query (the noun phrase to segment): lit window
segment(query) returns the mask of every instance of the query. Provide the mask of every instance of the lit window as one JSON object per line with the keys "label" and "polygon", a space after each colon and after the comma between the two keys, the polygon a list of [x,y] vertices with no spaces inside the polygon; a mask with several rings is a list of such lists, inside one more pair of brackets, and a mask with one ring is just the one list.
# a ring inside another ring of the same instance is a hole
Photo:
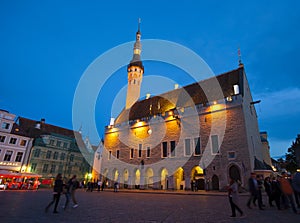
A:
{"label": "lit window", "polygon": [[15,159],[15,162],[21,162],[23,156],[23,152],[17,152],[17,155]]}
{"label": "lit window", "polygon": [[26,146],[27,142],[27,140],[22,139],[20,143],[20,146]]}
{"label": "lit window", "polygon": [[35,172],[36,171],[37,163],[32,163],[31,166],[31,172]]}

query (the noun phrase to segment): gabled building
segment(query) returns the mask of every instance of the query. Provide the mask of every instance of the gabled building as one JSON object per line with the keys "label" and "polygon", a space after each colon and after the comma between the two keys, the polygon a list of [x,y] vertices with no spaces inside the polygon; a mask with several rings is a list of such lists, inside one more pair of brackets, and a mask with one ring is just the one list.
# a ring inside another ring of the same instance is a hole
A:
{"label": "gabled building", "polygon": [[28,119],[20,116],[18,120],[20,131],[21,131],[28,136],[34,139],[32,146],[29,153],[26,165],[28,172],[36,173],[43,176],[42,177],[44,184],[50,183],[53,178],[59,173],[62,173],[63,177],[70,178],[73,174],[77,175],[77,178],[82,180],[86,178],[87,174],[91,172],[91,167],[87,160],[89,159],[84,156],[91,156],[82,139],[80,132],[78,132],[46,123],[44,118],[39,121]]}
{"label": "gabled building", "polygon": [[127,92],[126,105],[113,124],[105,127],[104,147],[102,158],[101,173],[111,186],[116,180],[123,188],[136,188],[171,189],[177,190],[184,189],[205,189],[222,190],[228,185],[229,177],[239,180],[245,187],[251,171],[256,171],[257,162],[264,164],[264,156],[255,107],[248,82],[243,64],[240,62],[238,68],[211,78],[143,100],[139,100],[139,94],[144,72],[144,68],[141,59],[141,34],[140,28],[136,34],[133,57],[127,68],[128,86]]}
{"label": "gabled building", "polygon": [[0,110],[0,170],[6,170],[10,172],[25,172],[25,165],[28,154],[32,145],[33,139],[25,134],[20,130],[19,126],[16,122],[16,115],[4,110]]}

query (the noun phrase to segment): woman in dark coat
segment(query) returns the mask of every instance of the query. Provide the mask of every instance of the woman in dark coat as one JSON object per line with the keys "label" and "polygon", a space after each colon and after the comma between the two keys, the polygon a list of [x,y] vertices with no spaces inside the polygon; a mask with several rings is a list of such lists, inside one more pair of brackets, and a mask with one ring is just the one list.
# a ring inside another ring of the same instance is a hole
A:
{"label": "woman in dark coat", "polygon": [[49,203],[45,209],[45,212],[47,212],[50,207],[54,202],[55,204],[54,208],[53,213],[59,213],[57,212],[57,208],[60,198],[60,196],[63,191],[63,187],[62,174],[59,173],[56,177],[53,191],[53,198],[51,202]]}

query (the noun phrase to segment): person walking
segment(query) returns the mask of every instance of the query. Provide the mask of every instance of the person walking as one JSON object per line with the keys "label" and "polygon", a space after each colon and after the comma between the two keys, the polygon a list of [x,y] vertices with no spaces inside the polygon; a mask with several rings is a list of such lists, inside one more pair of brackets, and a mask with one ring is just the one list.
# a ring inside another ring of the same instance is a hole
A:
{"label": "person walking", "polygon": [[[260,210],[264,210],[263,207],[265,206],[262,201],[262,197],[263,181],[263,177],[260,175],[256,175],[257,185],[258,185],[257,190],[257,197],[256,197],[258,201],[258,205]],[[255,203],[256,199],[254,199],[253,203]]]}
{"label": "person walking", "polygon": [[230,182],[228,188],[228,195],[231,208],[232,214],[230,217],[236,217],[236,209],[240,214],[240,216],[243,216],[243,212],[238,206],[238,184],[234,179],[230,178]]}
{"label": "person walking", "polygon": [[68,199],[67,196],[65,197],[67,198],[66,201],[64,208],[65,209],[66,209],[69,201],[69,199],[70,195],[73,203],[73,208],[77,208],[78,206],[78,205],[75,195],[76,190],[79,186],[79,182],[77,180],[76,175],[72,175],[74,176],[68,181],[67,186],[67,191]]}
{"label": "person walking", "polygon": [[283,172],[281,177],[280,182],[281,189],[285,199],[286,203],[285,205],[287,205],[287,203],[291,203],[290,204],[292,208],[293,212],[297,214],[297,210],[294,202],[293,195],[293,189],[288,179],[287,178],[287,173],[285,172]]}
{"label": "person walking", "polygon": [[256,175],[253,171],[251,174],[251,176],[248,181],[249,193],[250,193],[249,198],[247,204],[248,208],[251,209],[251,203],[253,202],[257,199],[258,193],[258,184],[256,179]]}
{"label": "person walking", "polygon": [[281,210],[281,194],[282,194],[279,181],[280,177],[281,176],[277,176],[277,180],[276,177],[273,177],[271,184],[272,192],[272,197],[275,202],[276,206],[278,210]]}
{"label": "person walking", "polygon": [[46,206],[45,211],[46,212],[48,212],[49,208],[55,203],[53,213],[58,213],[57,208],[60,198],[60,196],[63,190],[63,186],[62,175],[60,172],[56,177],[54,186],[53,191],[53,198],[51,202]]}
{"label": "person walking", "polygon": [[272,194],[271,180],[270,177],[266,177],[264,181],[264,185],[265,191],[268,197],[268,202],[270,207],[271,207],[275,206],[272,204],[273,199]]}
{"label": "person walking", "polygon": [[300,208],[300,172],[296,172],[293,176],[292,181],[292,185],[294,192],[294,194],[296,202],[298,208]]}

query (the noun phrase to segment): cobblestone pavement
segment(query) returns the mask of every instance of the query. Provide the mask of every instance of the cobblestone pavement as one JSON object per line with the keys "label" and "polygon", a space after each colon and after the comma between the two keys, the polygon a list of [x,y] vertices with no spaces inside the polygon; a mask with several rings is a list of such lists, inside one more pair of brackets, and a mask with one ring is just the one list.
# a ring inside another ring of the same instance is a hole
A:
{"label": "cobblestone pavement", "polygon": [[43,190],[36,191],[0,191],[0,219],[2,223],[33,222],[41,223],[72,222],[108,222],[115,223],[119,222],[148,223],[164,222],[168,223],[181,222],[202,222],[206,223],[211,222],[233,222],[237,223],[242,222],[289,223],[300,222],[300,214],[295,214],[290,210],[279,211],[274,208],[267,208],[262,211],[255,207],[248,209],[245,204],[247,199],[246,194],[240,196],[240,206],[244,211],[245,217],[230,218],[231,212],[227,196],[223,193],[207,193],[203,192],[197,193],[185,192],[179,193],[175,192],[133,191],[122,191],[115,193],[111,191],[97,192],[86,192],[80,189],[76,193],[79,205],[76,209],[70,208],[63,212],[62,206],[65,200],[65,196],[62,196],[60,202],[57,215],[52,213],[52,206],[47,214],[44,211],[45,207],[52,197],[51,190]]}

